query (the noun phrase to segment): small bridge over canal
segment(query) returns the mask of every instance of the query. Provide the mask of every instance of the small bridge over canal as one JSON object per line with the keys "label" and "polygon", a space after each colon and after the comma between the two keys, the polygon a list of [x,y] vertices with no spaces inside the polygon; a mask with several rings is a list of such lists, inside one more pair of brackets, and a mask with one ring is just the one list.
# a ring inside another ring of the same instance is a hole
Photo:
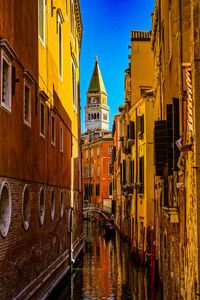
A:
{"label": "small bridge over canal", "polygon": [[109,220],[111,216],[112,213],[107,209],[103,208],[102,209],[97,206],[98,205],[92,204],[84,204],[83,209],[83,217],[85,218],[99,214],[99,215],[104,217],[107,220]]}

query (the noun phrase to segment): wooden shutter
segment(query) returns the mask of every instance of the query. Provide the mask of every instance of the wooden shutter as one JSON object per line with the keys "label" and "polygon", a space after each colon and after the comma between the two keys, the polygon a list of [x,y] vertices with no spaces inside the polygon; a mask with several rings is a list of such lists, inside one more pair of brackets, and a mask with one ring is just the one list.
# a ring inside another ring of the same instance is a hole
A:
{"label": "wooden shutter", "polygon": [[154,134],[154,162],[156,169],[156,176],[162,176],[163,174],[163,168],[167,162],[168,141],[167,136],[167,121],[165,120],[161,120],[163,121],[155,121]]}
{"label": "wooden shutter", "polygon": [[135,139],[135,125],[134,121],[130,121],[130,139],[136,140]]}
{"label": "wooden shutter", "polygon": [[173,98],[173,117],[172,121],[173,131],[173,169],[177,171],[179,168],[177,166],[179,156],[180,152],[177,146],[176,147],[176,142],[179,138],[179,99],[175,98]]}

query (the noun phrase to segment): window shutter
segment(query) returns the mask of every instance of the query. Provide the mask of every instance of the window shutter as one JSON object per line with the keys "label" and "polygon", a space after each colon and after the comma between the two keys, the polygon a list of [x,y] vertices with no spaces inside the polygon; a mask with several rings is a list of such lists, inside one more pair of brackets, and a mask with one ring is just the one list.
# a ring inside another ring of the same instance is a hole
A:
{"label": "window shutter", "polygon": [[140,171],[139,175],[140,183],[140,193],[143,193],[144,191],[144,157],[145,156],[139,158],[139,167]]}
{"label": "window shutter", "polygon": [[145,114],[141,115],[140,119],[141,125],[141,132],[143,135],[144,131],[144,115]]}
{"label": "window shutter", "polygon": [[163,121],[155,121],[154,134],[154,161],[156,169],[156,176],[162,176],[163,174],[163,168],[165,165],[167,161],[168,144],[167,129],[167,121],[165,120],[161,120]]}
{"label": "window shutter", "polygon": [[173,137],[172,120],[173,108],[172,104],[168,104],[167,107],[167,153],[168,171],[168,175],[170,175],[172,174],[173,160],[173,148],[172,150]]}
{"label": "window shutter", "polygon": [[131,126],[127,125],[127,136],[128,140],[130,136],[130,127]]}
{"label": "window shutter", "polygon": [[175,142],[179,139],[179,99],[175,98],[173,98],[173,117],[172,121],[173,133],[173,169],[177,171],[179,168],[177,166],[179,156],[180,152]]}
{"label": "window shutter", "polygon": [[137,118],[137,133],[141,132],[141,120],[139,115]]}
{"label": "window shutter", "polygon": [[126,160],[123,160],[123,185],[127,184],[126,183]]}
{"label": "window shutter", "polygon": [[135,139],[135,125],[134,121],[131,121],[130,124],[130,139],[136,140]]}

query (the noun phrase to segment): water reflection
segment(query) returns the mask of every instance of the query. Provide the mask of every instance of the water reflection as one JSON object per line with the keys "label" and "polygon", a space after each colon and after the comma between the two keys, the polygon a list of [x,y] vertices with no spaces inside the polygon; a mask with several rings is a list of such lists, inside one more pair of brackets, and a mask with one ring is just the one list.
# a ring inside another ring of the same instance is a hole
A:
{"label": "water reflection", "polygon": [[84,222],[85,244],[84,256],[82,264],[71,279],[71,284],[68,284],[58,299],[74,299],[72,300],[85,299],[91,300],[100,299],[114,299],[155,300],[162,299],[161,295],[152,293],[150,280],[145,270],[134,265],[130,259],[128,246],[120,237],[117,233],[113,238],[109,240],[105,238],[103,229],[96,225],[89,222]]}

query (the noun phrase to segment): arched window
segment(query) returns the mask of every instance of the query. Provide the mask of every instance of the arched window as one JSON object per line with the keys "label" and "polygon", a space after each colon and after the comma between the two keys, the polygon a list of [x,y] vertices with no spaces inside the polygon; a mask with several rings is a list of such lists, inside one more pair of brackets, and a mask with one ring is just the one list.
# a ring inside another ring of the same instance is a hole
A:
{"label": "arched window", "polygon": [[50,202],[51,201],[50,205],[51,209],[51,219],[53,222],[55,215],[55,200],[54,191],[52,188],[51,192],[51,196],[50,200],[51,198]]}
{"label": "arched window", "polygon": [[63,217],[64,207],[63,197],[63,193],[61,190],[60,195],[60,213],[61,219]]}
{"label": "arched window", "polygon": [[109,185],[109,196],[112,196],[112,182],[110,182]]}
{"label": "arched window", "polygon": [[90,114],[88,114],[88,120],[90,120]]}
{"label": "arched window", "polygon": [[91,115],[91,119],[93,119],[94,118],[92,113]]}
{"label": "arched window", "polygon": [[24,188],[23,192],[22,201],[23,201],[22,204],[22,220],[24,229],[27,230],[29,226],[30,218],[30,195],[28,186],[27,184]]}
{"label": "arched window", "polygon": [[7,183],[8,182],[4,182],[1,188],[0,193],[0,230],[3,237],[4,235],[4,237],[8,234],[11,218],[11,201],[9,187]]}
{"label": "arched window", "polygon": [[94,113],[94,119],[96,119],[96,113]]}
{"label": "arched window", "polygon": [[44,189],[42,188],[40,189],[39,202],[39,219],[40,225],[43,225],[44,221],[45,211],[45,206],[44,193]]}
{"label": "arched window", "polygon": [[99,119],[99,113],[97,113],[97,119]]}

